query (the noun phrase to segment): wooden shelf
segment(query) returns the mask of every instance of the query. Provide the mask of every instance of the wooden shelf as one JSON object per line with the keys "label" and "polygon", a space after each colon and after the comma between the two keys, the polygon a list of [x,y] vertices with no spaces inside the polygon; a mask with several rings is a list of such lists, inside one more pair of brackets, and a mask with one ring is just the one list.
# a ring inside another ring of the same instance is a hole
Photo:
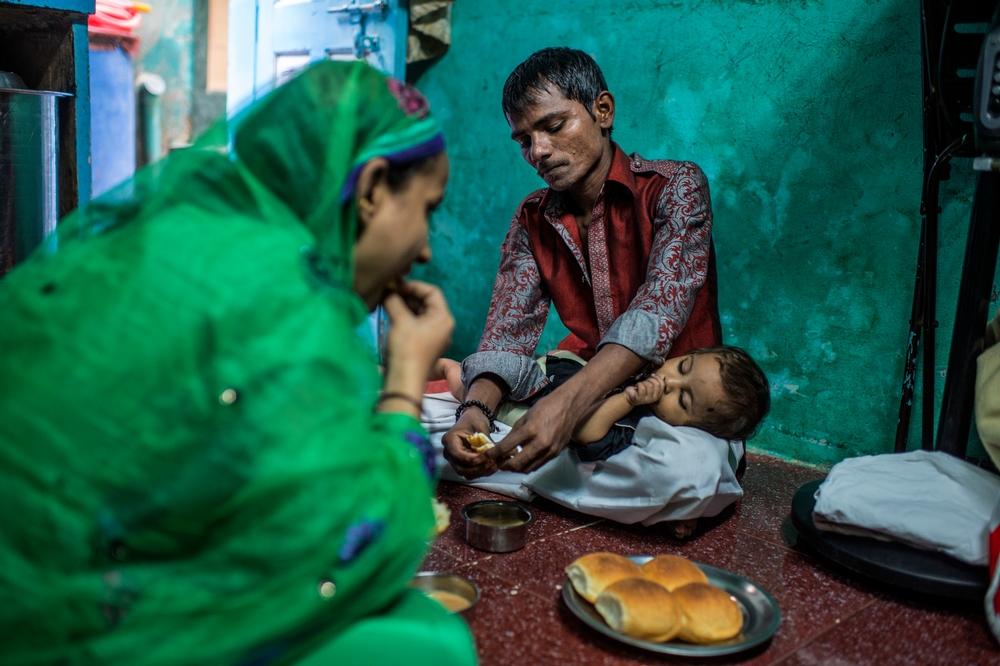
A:
{"label": "wooden shelf", "polygon": [[73,98],[60,106],[60,164],[59,211],[60,217],[89,200],[91,187],[90,158],[90,98],[87,17],[94,9],[94,0],[0,0],[0,70],[13,72],[19,75],[30,89],[71,93]]}

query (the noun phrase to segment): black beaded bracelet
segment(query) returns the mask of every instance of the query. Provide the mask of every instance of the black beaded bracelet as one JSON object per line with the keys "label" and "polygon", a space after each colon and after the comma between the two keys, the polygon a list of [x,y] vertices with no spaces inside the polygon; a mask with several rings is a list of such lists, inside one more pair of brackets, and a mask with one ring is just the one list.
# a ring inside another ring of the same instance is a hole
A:
{"label": "black beaded bracelet", "polygon": [[494,433],[499,431],[495,422],[495,417],[491,409],[483,402],[476,400],[468,400],[461,403],[457,408],[455,414],[456,422],[469,407],[477,407],[486,416],[489,422],[490,433]]}

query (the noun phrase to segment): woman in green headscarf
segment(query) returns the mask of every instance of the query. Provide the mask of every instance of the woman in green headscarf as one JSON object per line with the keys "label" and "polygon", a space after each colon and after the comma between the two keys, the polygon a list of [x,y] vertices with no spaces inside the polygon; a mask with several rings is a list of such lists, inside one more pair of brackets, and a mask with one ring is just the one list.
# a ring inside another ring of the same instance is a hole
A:
{"label": "woman in green headscarf", "polygon": [[[433,455],[416,415],[427,370],[448,344],[453,322],[440,291],[424,283],[399,281],[413,263],[428,260],[427,216],[443,195],[448,167],[441,135],[420,94],[360,63],[324,63],[311,67],[235,119],[62,222],[57,239],[0,281],[0,501],[6,517],[0,540],[0,661],[6,664],[351,664],[355,663],[472,664],[472,640],[463,621],[406,586],[426,552],[432,529]],[[363,335],[367,312],[383,301],[392,323],[383,378]]]}

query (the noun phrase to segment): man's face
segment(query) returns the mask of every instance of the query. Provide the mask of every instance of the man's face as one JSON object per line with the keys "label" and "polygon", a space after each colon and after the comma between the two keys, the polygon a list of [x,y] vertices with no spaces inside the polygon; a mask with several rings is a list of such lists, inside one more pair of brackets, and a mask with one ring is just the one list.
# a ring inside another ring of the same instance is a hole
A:
{"label": "man's face", "polygon": [[551,189],[558,191],[571,190],[582,183],[594,170],[605,151],[611,149],[609,140],[601,130],[611,128],[614,116],[614,104],[610,94],[604,93],[594,102],[593,115],[579,102],[568,99],[555,86],[549,85],[537,95],[537,100],[520,114],[507,117],[512,139],[520,145],[522,155]]}

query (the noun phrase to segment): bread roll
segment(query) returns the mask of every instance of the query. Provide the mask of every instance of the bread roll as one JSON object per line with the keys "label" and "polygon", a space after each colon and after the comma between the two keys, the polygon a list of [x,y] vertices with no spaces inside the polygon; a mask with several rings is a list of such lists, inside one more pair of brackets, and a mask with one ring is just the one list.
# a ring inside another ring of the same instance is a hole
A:
{"label": "bread roll", "polygon": [[696,582],[707,583],[708,579],[704,572],[689,560],[681,556],[664,554],[657,556],[642,565],[642,575],[671,591],[686,584]]}
{"label": "bread roll", "polygon": [[626,578],[607,586],[598,596],[595,603],[595,608],[611,628],[632,637],[657,642],[667,641],[674,637],[681,628],[682,620],[679,608],[671,593],[653,581],[643,578]]}
{"label": "bread roll", "polygon": [[495,445],[486,434],[478,432],[466,437],[466,440],[472,449],[478,453],[481,453],[494,447]]}
{"label": "bread roll", "polygon": [[571,563],[565,570],[576,592],[589,602],[593,604],[599,593],[609,585],[624,578],[641,577],[641,568],[629,559],[617,554],[606,552],[595,552],[583,556]]}
{"label": "bread roll", "polygon": [[435,535],[439,535],[445,531],[450,525],[450,511],[447,506],[435,498],[432,498],[432,505],[435,521]]}
{"label": "bread roll", "polygon": [[738,635],[742,629],[743,621],[743,613],[738,604],[723,590],[705,583],[691,583],[678,588],[672,592],[683,616],[682,625],[677,635],[682,640],[697,644],[712,643],[729,639]]}

